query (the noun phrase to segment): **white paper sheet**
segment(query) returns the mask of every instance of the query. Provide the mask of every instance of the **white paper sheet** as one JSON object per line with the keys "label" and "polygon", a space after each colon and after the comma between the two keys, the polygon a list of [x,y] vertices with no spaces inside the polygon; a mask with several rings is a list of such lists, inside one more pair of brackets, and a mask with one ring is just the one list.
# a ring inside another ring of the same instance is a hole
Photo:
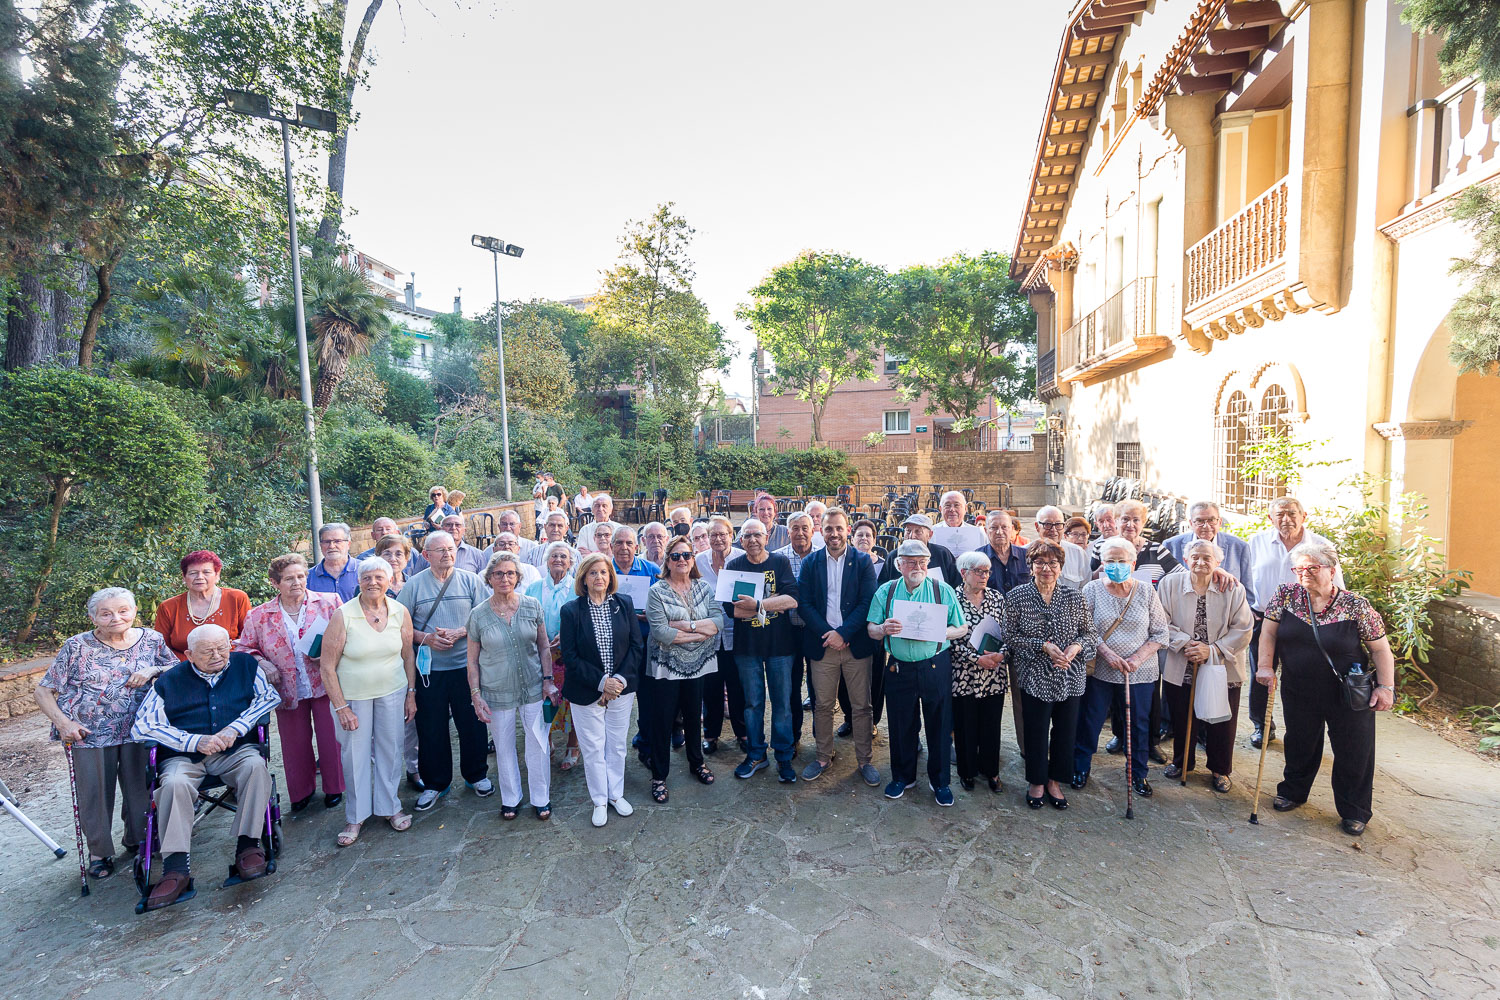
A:
{"label": "white paper sheet", "polygon": [[[982,653],[987,652],[997,652],[1002,642],[1003,630],[1001,625],[992,617],[986,615],[971,632],[969,642],[972,648]],[[989,644],[995,648],[986,650],[984,640],[988,637],[992,637],[994,641]]]}
{"label": "white paper sheet", "polygon": [[303,655],[308,655],[316,639],[324,633],[329,622],[325,619],[317,621],[310,626],[307,631],[295,644],[295,651]]}
{"label": "white paper sheet", "polygon": [[736,599],[735,593],[736,587],[741,591],[740,596],[744,596],[745,586],[753,587],[753,597],[757,600],[764,600],[764,574],[748,571],[732,571],[727,569],[720,572],[716,582],[715,599],[724,602],[731,602]]}
{"label": "white paper sheet", "polygon": [[947,607],[943,604],[898,599],[892,602],[891,616],[902,624],[901,638],[920,641],[942,642],[946,637],[947,619]]}
{"label": "white paper sheet", "polygon": [[647,577],[639,576],[617,575],[618,592],[630,598],[637,612],[644,613],[647,607],[648,593],[653,580]]}

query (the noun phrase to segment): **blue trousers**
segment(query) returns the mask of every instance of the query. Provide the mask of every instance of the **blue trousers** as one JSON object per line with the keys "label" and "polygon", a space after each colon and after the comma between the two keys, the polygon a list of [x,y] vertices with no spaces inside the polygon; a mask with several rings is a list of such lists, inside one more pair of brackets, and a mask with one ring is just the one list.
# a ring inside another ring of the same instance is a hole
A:
{"label": "blue trousers", "polygon": [[928,760],[928,777],[935,789],[950,785],[950,773],[953,724],[952,709],[952,672],[949,652],[945,649],[930,659],[913,663],[887,657],[884,685],[892,778],[909,786],[916,782],[919,733],[925,722]]}
{"label": "blue trousers", "polygon": [[792,758],[793,730],[791,699],[794,695],[791,684],[793,656],[789,655],[764,657],[737,655],[735,660],[744,694],[744,716],[750,759],[765,759],[767,752],[765,733],[765,712],[768,693],[771,707],[772,729],[770,745],[778,762],[790,762]]}
{"label": "blue trousers", "polygon": [[[1123,706],[1124,684],[1099,681],[1090,675],[1081,701],[1077,726],[1074,759],[1074,773],[1089,774],[1093,758],[1097,751],[1100,731],[1113,706],[1117,701]],[[1147,776],[1150,721],[1155,685],[1155,680],[1131,685],[1131,714],[1133,722],[1131,735],[1132,778],[1143,779]]]}

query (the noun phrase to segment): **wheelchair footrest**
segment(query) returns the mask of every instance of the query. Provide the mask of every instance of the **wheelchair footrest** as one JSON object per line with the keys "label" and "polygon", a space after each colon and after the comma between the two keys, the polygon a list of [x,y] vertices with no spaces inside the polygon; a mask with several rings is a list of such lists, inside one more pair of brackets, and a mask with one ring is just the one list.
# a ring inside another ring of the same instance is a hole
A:
{"label": "wheelchair footrest", "polygon": [[[190,880],[187,886],[179,896],[171,903],[166,906],[158,907],[157,910],[163,910],[179,904],[195,897],[196,891],[194,880]],[[143,895],[135,907],[135,914],[141,914],[148,911],[149,889],[147,894]]]}
{"label": "wheelchair footrest", "polygon": [[242,877],[232,864],[229,869],[229,876],[223,884],[221,888],[227,888],[266,877],[276,871],[276,860],[268,858],[266,871],[259,875],[248,878]]}

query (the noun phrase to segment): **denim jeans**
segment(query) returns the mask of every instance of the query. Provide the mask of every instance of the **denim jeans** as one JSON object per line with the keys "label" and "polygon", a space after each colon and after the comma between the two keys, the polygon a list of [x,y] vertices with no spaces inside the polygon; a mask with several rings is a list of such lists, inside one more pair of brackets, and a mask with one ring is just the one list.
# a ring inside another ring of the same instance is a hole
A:
{"label": "denim jeans", "polygon": [[[1094,677],[1088,677],[1078,716],[1074,760],[1074,772],[1088,774],[1091,769],[1092,759],[1098,749],[1098,738],[1104,722],[1117,701],[1123,710],[1124,684],[1099,681]],[[1151,682],[1130,685],[1131,713],[1134,723],[1131,739],[1132,779],[1146,779],[1149,770],[1148,755],[1150,720],[1156,684]]]}
{"label": "denim jeans", "polygon": [[778,762],[790,762],[792,758],[791,674],[793,657],[789,655],[764,657],[736,655],[735,659],[744,693],[745,705],[744,714],[750,758],[763,759],[767,752],[764,723],[768,688],[772,717],[771,746]]}

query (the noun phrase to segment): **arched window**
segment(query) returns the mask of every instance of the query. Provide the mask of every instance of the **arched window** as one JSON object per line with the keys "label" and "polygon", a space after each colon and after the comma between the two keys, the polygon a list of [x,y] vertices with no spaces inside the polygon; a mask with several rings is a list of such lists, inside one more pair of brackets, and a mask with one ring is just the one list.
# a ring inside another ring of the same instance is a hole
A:
{"label": "arched window", "polygon": [[[1261,393],[1259,407],[1255,416],[1255,441],[1267,441],[1270,437],[1291,433],[1282,419],[1291,412],[1291,404],[1286,392],[1279,384],[1271,383]],[[1285,482],[1266,473],[1257,476],[1252,486],[1252,500],[1265,504],[1286,492]]]}
{"label": "arched window", "polygon": [[1219,412],[1215,416],[1215,464],[1214,479],[1216,500],[1222,505],[1239,512],[1247,511],[1248,492],[1240,474],[1240,466],[1244,459],[1244,448],[1251,438],[1251,407],[1249,399],[1243,392],[1236,390],[1222,401]]}

